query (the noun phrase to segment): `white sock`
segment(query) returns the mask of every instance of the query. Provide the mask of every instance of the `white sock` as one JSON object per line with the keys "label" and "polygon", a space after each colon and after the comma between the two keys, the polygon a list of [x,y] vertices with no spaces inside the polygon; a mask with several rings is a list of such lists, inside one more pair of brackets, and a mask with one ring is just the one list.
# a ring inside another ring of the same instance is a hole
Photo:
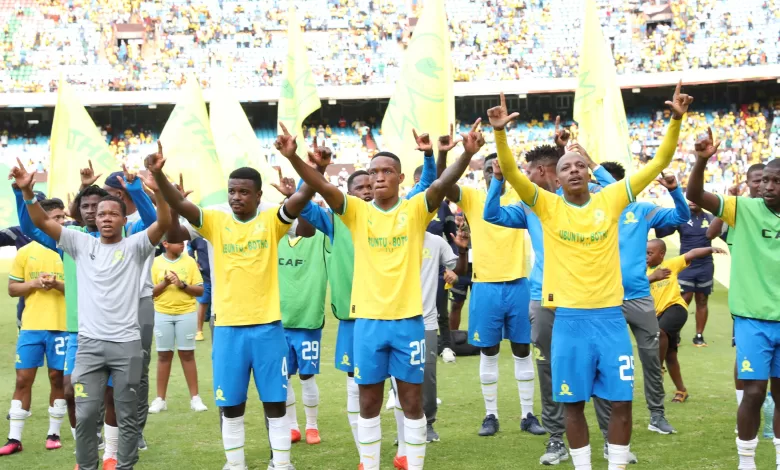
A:
{"label": "white sock", "polygon": [[741,405],[744,394],[744,390],[735,390],[736,394],[736,398],[738,407]]}
{"label": "white sock", "polygon": [[751,470],[756,469],[755,458],[756,449],[758,444],[758,436],[752,440],[748,441],[743,441],[736,437],[736,442],[739,459],[739,463],[738,470]]}
{"label": "white sock", "polygon": [[105,424],[104,428],[105,438],[104,440],[105,444],[105,448],[103,458],[104,462],[105,461],[111,458],[116,459],[118,448],[118,444],[119,432],[118,427],[114,427],[107,424]]}
{"label": "white sock", "polygon": [[780,439],[776,438],[773,438],[773,443],[776,449],[776,463],[777,469],[780,469]]}
{"label": "white sock", "polygon": [[403,410],[398,405],[394,409],[394,414],[396,422],[397,434],[398,446],[396,454],[397,456],[402,457],[407,455],[406,439],[405,430],[405,418]]}
{"label": "white sock", "polygon": [[287,388],[286,413],[286,417],[289,424],[290,430],[299,430],[299,426],[297,421],[296,398],[295,392],[292,383],[290,379],[288,379]]}
{"label": "white sock", "polygon": [[377,417],[368,419],[361,417],[358,420],[358,430],[360,445],[360,461],[363,465],[365,470],[380,469],[380,460],[381,440],[382,436],[381,429],[381,419],[378,415]]}
{"label": "white sock", "polygon": [[347,376],[347,407],[348,419],[353,435],[358,452],[360,452],[360,446],[358,436],[358,421],[360,409],[359,402],[359,387],[355,382],[354,377]]}
{"label": "white sock", "polygon": [[24,428],[25,420],[29,415],[29,411],[23,410],[22,407],[22,402],[19,400],[12,400],[9,412],[10,418],[10,429],[8,439],[14,439],[21,442],[22,433]]}
{"label": "white sock", "polygon": [[71,427],[72,436],[74,441],[76,440],[76,431],[75,427]]}
{"label": "white sock", "polygon": [[[422,470],[424,465],[427,439],[427,431],[426,427],[427,423],[425,416],[420,419],[415,419],[404,418],[404,434],[405,438],[408,465],[408,470]],[[399,438],[399,446],[400,444],[400,436]]]}
{"label": "white sock", "polygon": [[591,451],[590,444],[586,446],[581,448],[575,449],[571,448],[570,453],[575,470],[592,470],[591,463]]}
{"label": "white sock", "polygon": [[480,356],[480,377],[482,392],[486,409],[486,415],[493,415],[498,419],[497,402],[497,391],[499,371],[498,366],[499,353],[494,356],[487,356],[481,353]]}
{"label": "white sock", "polygon": [[49,414],[50,420],[49,429],[46,435],[53,435],[60,436],[61,425],[65,416],[67,413],[67,402],[63,399],[55,399],[53,406],[49,407]]}
{"label": "white sock", "polygon": [[290,461],[291,439],[290,430],[285,417],[280,418],[269,418],[269,438],[272,450],[274,468],[279,470],[290,468]]}
{"label": "white sock", "polygon": [[318,386],[316,382],[316,377],[312,377],[307,380],[301,380],[302,390],[302,398],[305,409],[306,421],[306,429],[318,429],[317,423],[319,399],[320,399]]}
{"label": "white sock", "polygon": [[223,445],[228,465],[231,470],[244,470],[246,465],[244,451],[245,438],[244,417],[228,418],[223,416],[222,436],[223,440]]}
{"label": "white sock", "polygon": [[521,407],[521,417],[526,418],[529,413],[533,415],[534,391],[534,367],[531,354],[522,358],[513,355],[514,363],[514,372],[518,387]]}
{"label": "white sock", "polygon": [[608,443],[608,470],[625,470],[629,464],[628,460],[628,456],[630,445],[623,446]]}

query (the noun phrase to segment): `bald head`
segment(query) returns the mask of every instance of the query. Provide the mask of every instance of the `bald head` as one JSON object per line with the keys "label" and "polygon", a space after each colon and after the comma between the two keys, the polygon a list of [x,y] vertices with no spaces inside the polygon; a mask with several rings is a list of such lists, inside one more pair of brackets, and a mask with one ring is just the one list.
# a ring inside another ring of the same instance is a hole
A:
{"label": "bald head", "polygon": [[660,239],[653,239],[648,241],[648,246],[658,250],[663,253],[667,252],[666,251],[666,245],[664,241]]}
{"label": "bald head", "polygon": [[556,172],[560,172],[565,166],[570,165],[578,161],[584,163],[587,168],[587,162],[583,156],[576,152],[566,152],[558,161],[556,168]]}

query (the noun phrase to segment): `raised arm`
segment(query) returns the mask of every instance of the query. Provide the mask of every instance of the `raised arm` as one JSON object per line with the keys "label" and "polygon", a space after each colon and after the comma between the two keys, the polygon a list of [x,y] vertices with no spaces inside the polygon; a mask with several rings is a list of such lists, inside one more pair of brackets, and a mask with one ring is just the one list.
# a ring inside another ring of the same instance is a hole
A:
{"label": "raised arm", "polygon": [[[318,193],[324,198],[326,202],[335,212],[340,213],[343,211],[345,197],[338,187],[328,182],[318,170],[310,166],[299,157],[296,153],[297,149],[296,136],[291,136],[284,124],[280,123],[283,133],[277,137],[275,144],[276,149],[286,158],[288,159],[295,170],[304,181],[314,192]],[[297,214],[305,207],[305,199],[296,213]]]}
{"label": "raised arm", "polygon": [[689,263],[695,259],[702,258],[709,256],[713,254],[724,254],[727,252],[721,248],[713,247],[705,247],[701,248],[696,248],[691,250],[684,254],[685,262]]}
{"label": "raised arm", "polygon": [[140,178],[136,175],[128,171],[123,163],[122,168],[125,175],[119,179],[122,185],[136,206],[141,220],[133,226],[132,233],[136,233],[150,226],[157,220],[157,213],[151,199],[145,192]]}
{"label": "raised arm", "polygon": [[[442,175],[447,166],[447,160],[448,152],[454,148],[460,142],[461,138],[460,136],[455,137],[454,132],[454,127],[451,123],[450,128],[450,135],[440,136],[438,140],[438,153],[436,163],[437,178]],[[459,197],[460,189],[458,185],[454,185],[446,192],[446,199],[453,201],[457,201]]]}
{"label": "raised arm", "polygon": [[[87,188],[95,184],[102,175],[102,173],[95,175],[92,165],[91,160],[88,160],[89,167],[80,169],[80,177],[81,183],[79,188],[79,192],[83,191]],[[83,221],[81,220],[81,214],[76,202],[76,197],[68,202],[69,213],[74,216],[72,217],[83,225]]]}
{"label": "raised arm", "polygon": [[500,105],[488,110],[488,115],[490,123],[494,129],[498,159],[501,170],[506,181],[513,187],[524,202],[531,206],[535,205],[538,188],[523,173],[518,167],[507,141],[505,130],[506,125],[517,117],[519,113],[508,114],[504,93],[500,93]]}
{"label": "raised arm", "polygon": [[646,165],[630,177],[630,188],[633,196],[638,195],[670,164],[675,152],[679,138],[682,117],[687,112],[688,108],[693,101],[693,97],[681,93],[682,81],[679,81],[672,100],[664,103],[672,109],[672,115],[664,139],[653,159]]}
{"label": "raised arm", "polygon": [[[155,199],[157,202],[157,212],[156,221],[146,228],[148,238],[152,244],[157,246],[171,227],[173,216],[172,212],[166,197],[162,192],[156,181],[156,178],[149,176],[143,176],[139,174],[138,177],[143,180],[145,185],[154,192]],[[163,176],[164,181],[173,187],[176,194],[183,198],[182,194]],[[159,148],[161,152],[161,146]]]}
{"label": "raised arm", "polygon": [[462,134],[464,148],[464,152],[451,166],[447,167],[439,178],[430,186],[426,192],[427,208],[432,212],[438,209],[448,192],[463,174],[468,166],[471,159],[479,150],[485,142],[481,133],[477,130],[482,119],[478,119],[471,128],[470,132]]}
{"label": "raised arm", "polygon": [[483,217],[485,221],[495,225],[512,228],[523,229],[527,229],[527,221],[525,212],[521,206],[516,204],[502,207],[500,201],[501,193],[504,183],[501,176],[503,176],[497,161],[492,161],[494,173],[488,192],[483,213]]}
{"label": "raised arm", "polygon": [[453,272],[459,276],[467,275],[468,269],[468,260],[470,232],[464,232],[459,229],[455,237],[454,242],[458,249],[458,260]]}
{"label": "raised arm", "polygon": [[689,176],[687,190],[687,198],[706,210],[714,214],[719,214],[720,210],[720,199],[714,194],[704,191],[703,185],[705,168],[709,159],[716,154],[720,143],[714,141],[711,128],[708,128],[708,134],[695,143],[695,151],[697,158]]}
{"label": "raised arm", "polygon": [[62,257],[62,251],[57,248],[56,241],[34,225],[24,202],[24,197],[21,190],[14,189],[14,192],[16,200],[18,217],[22,233],[45,247],[57,252]]}
{"label": "raised arm", "polygon": [[[155,193],[157,198],[165,199],[165,207],[170,206],[177,213],[182,216],[191,224],[195,226],[199,226],[201,222],[200,217],[201,212],[197,205],[187,200],[166,177],[162,170],[165,163],[161,141],[158,141],[158,152],[150,155],[146,157],[145,162],[146,169],[150,172],[157,187],[160,193]],[[160,217],[160,205],[158,201],[158,222]],[[165,225],[170,227],[170,222]]]}
{"label": "raised arm", "polygon": [[423,151],[424,157],[423,167],[419,182],[414,185],[405,198],[410,199],[415,195],[427,190],[438,177],[436,162],[433,156],[433,146],[429,136],[425,134],[418,136],[416,130],[412,129],[418,145],[417,150]]}
{"label": "raised arm", "polygon": [[18,157],[17,160],[17,166],[12,169],[9,178],[15,179],[15,183],[21,190],[23,197],[24,203],[27,207],[28,212],[33,224],[54,240],[59,241],[63,227],[57,222],[49,217],[39,204],[34,194],[33,190],[34,180],[33,182],[34,173],[28,173]]}
{"label": "raised arm", "polygon": [[649,223],[651,228],[673,227],[687,222],[691,217],[690,209],[674,175],[670,174],[664,175],[663,171],[658,181],[662,185],[668,190],[675,204],[675,209],[663,208],[658,207],[653,210]]}

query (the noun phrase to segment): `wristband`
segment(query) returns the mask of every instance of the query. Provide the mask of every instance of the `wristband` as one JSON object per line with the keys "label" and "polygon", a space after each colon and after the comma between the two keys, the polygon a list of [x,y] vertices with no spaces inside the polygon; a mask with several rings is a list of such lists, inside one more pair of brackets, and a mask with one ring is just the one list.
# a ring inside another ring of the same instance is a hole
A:
{"label": "wristband", "polygon": [[34,196],[33,198],[28,200],[26,199],[24,199],[24,203],[27,205],[32,205],[36,204],[37,200]]}
{"label": "wristband", "polygon": [[182,287],[179,289],[183,290],[187,290],[186,289],[188,286],[189,285],[183,282],[182,283]]}

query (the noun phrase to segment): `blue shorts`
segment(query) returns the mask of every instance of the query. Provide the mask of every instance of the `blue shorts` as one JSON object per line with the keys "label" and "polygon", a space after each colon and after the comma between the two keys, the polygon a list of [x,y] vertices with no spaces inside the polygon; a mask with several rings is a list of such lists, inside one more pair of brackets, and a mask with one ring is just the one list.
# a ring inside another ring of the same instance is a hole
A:
{"label": "blue shorts", "polygon": [[320,356],[320,347],[322,335],[322,329],[303,329],[285,328],[284,330],[289,349],[287,359],[287,363],[288,375],[293,375],[297,373],[304,375],[312,375],[319,374]]}
{"label": "blue shorts", "polygon": [[492,283],[482,282],[473,282],[471,289],[471,295],[469,303],[469,344],[480,347],[491,347],[500,343],[502,339],[507,339],[513,343],[530,344],[531,340],[531,325],[529,315],[530,291],[528,278],[521,278],[513,281]]}
{"label": "blue shorts", "polygon": [[634,359],[632,346],[621,306],[597,309],[576,309],[560,308],[556,310],[552,334],[552,347],[551,351],[553,398],[555,402],[572,403],[588,401],[594,395],[609,401],[632,401],[634,384]]}
{"label": "blue shorts", "polygon": [[765,381],[771,378],[780,378],[780,322],[759,320],[735,316],[734,321],[736,348],[736,356],[738,379],[743,380],[758,380]]}
{"label": "blue shorts", "polygon": [[68,337],[66,354],[64,366],[64,375],[71,375],[75,367],[76,354],[78,349],[78,333],[68,333]]}
{"label": "blue shorts", "polygon": [[200,304],[207,304],[207,309],[204,317],[204,321],[209,321],[211,316],[211,296],[212,290],[210,282],[204,282],[203,285],[204,290],[202,295],[196,298],[197,302]]}
{"label": "blue shorts", "polygon": [[335,361],[335,365],[336,369],[349,373],[354,372],[354,336],[355,320],[343,320],[339,322],[336,342]]}
{"label": "blue shorts", "polygon": [[48,368],[61,371],[64,369],[68,337],[67,332],[57,331],[35,330],[21,330],[18,335],[16,351],[16,369],[22,369],[39,368],[44,366],[44,357],[45,357]]}
{"label": "blue shorts", "polygon": [[678,281],[681,287],[682,293],[702,293],[709,296],[713,290],[714,264],[710,264],[701,266],[693,266],[680,272],[678,276]]}
{"label": "blue shorts", "polygon": [[215,326],[214,331],[212,351],[212,360],[215,403],[218,407],[235,406],[246,402],[250,375],[254,375],[255,384],[262,402],[286,402],[288,373],[287,366],[288,346],[284,331],[280,320],[269,324],[242,326]]}
{"label": "blue shorts", "polygon": [[408,383],[421,384],[424,378],[425,354],[424,324],[422,316],[398,320],[356,319],[354,329],[354,378],[358,385],[369,385],[383,382],[391,376]]}

